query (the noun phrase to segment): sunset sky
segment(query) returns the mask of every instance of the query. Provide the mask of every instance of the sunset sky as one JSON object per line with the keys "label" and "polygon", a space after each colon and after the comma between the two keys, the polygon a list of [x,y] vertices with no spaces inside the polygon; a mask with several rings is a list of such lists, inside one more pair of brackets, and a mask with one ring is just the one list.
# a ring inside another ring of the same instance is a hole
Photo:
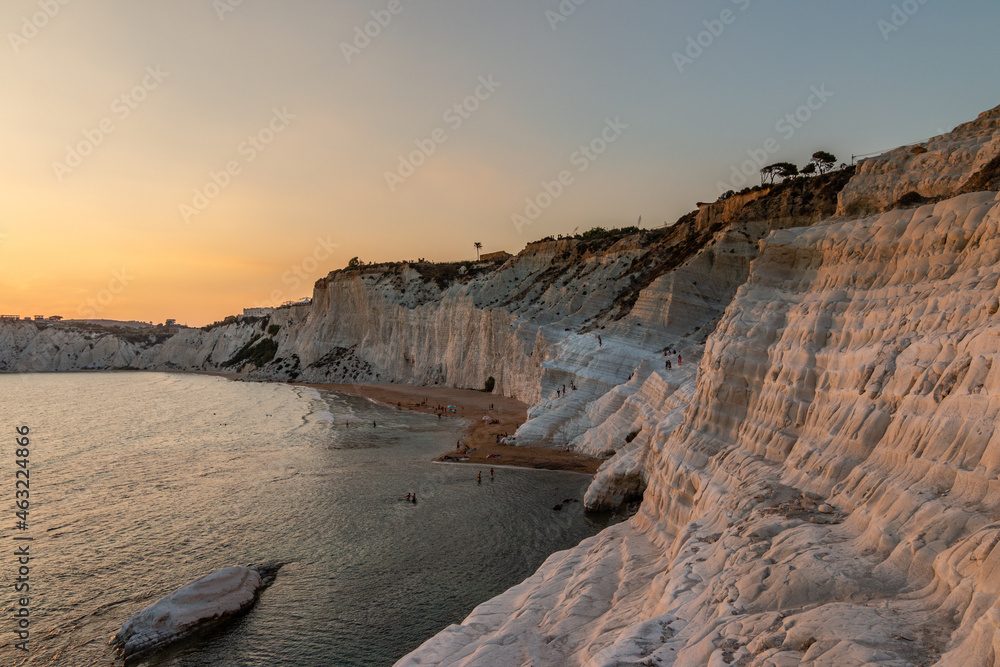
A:
{"label": "sunset sky", "polygon": [[529,240],[599,226],[661,226],[719,194],[720,184],[772,138],[781,148],[767,158],[803,164],[820,148],[842,159],[926,139],[999,104],[1000,4],[992,0],[750,0],[609,2],[596,0],[367,0],[355,2],[307,0],[5,0],[0,11],[0,68],[2,147],[0,170],[0,312],[207,324],[244,308],[309,296],[314,282],[356,255],[365,261],[474,259],[476,240],[488,251],[519,251]]}

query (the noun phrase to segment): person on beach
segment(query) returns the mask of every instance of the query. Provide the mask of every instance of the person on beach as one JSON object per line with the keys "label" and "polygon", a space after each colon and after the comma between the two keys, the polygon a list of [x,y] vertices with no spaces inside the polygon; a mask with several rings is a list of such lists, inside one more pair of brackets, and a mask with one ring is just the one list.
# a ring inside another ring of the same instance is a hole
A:
{"label": "person on beach", "polygon": [[377,424],[375,420],[373,420],[373,428],[377,428]]}
{"label": "person on beach", "polygon": [[481,484],[482,478],[481,471],[479,471],[477,477],[477,483],[480,484]]}
{"label": "person on beach", "polygon": [[415,504],[417,503],[417,497],[415,493],[413,493],[412,496],[412,503]]}
{"label": "person on beach", "polygon": [[599,347],[602,347],[603,344],[601,335],[598,335]]}
{"label": "person on beach", "polygon": [[411,493],[407,493],[406,497],[406,501],[411,501],[411,497],[412,495]]}
{"label": "person on beach", "polygon": [[494,471],[492,467],[490,470],[490,477],[492,481],[494,478]]}
{"label": "person on beach", "polygon": [[680,354],[678,354],[677,359],[678,365],[681,365],[682,363],[682,358]]}

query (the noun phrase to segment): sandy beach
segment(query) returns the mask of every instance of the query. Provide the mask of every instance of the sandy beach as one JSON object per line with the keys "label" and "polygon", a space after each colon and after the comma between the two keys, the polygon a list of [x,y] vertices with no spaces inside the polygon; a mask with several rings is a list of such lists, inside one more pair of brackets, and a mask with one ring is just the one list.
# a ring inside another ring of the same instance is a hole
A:
{"label": "sandy beach", "polygon": [[[375,384],[369,385],[307,384],[312,387],[365,397],[398,409],[434,414],[439,406],[455,406],[455,411],[445,410],[442,419],[462,418],[468,423],[461,440],[462,450],[466,447],[474,450],[465,455],[470,459],[465,463],[483,466],[512,466],[594,474],[604,461],[571,452],[546,448],[509,446],[496,444],[496,434],[512,435],[527,419],[527,406],[518,400],[477,391],[438,387],[415,387],[400,385]],[[436,460],[441,461],[447,456],[457,456],[458,446],[445,452]],[[486,423],[482,418],[488,415],[495,424]]]}

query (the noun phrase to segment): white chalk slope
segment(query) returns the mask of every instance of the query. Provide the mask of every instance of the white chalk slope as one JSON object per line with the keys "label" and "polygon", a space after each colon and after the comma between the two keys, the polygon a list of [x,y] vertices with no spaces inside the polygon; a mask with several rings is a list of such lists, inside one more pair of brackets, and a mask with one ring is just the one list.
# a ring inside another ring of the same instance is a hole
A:
{"label": "white chalk slope", "polygon": [[[1000,561],[1000,436],[996,429],[1000,376],[991,369],[1000,349],[1000,202],[993,191],[858,219],[836,218],[808,227],[775,231],[763,242],[760,256],[700,355],[697,378],[672,387],[667,374],[636,378],[577,413],[576,420],[641,422],[652,435],[637,455],[649,481],[639,515],[565,552],[554,555],[526,582],[477,608],[462,624],[448,628],[398,663],[399,667],[422,665],[810,665],[994,665],[1000,652],[1000,578],[993,569]],[[978,146],[992,144],[996,129],[995,111],[971,126],[932,142],[934,165],[944,165],[955,190],[985,165]],[[872,192],[887,191],[889,182],[934,182],[918,162],[860,168]],[[581,436],[599,441],[600,424]]]}

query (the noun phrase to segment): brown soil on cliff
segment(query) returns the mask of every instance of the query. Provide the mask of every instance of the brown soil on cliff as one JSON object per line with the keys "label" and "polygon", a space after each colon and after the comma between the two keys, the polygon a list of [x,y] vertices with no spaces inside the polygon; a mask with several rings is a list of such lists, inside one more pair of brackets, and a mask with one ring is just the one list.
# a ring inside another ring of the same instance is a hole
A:
{"label": "brown soil on cliff", "polygon": [[820,219],[830,217],[836,213],[839,194],[855,174],[855,167],[849,167],[819,176],[808,178],[797,178],[771,187],[767,195],[754,200],[745,205],[729,223],[765,220],[804,219]]}
{"label": "brown soil on cliff", "polygon": [[770,221],[773,229],[795,225],[805,225],[833,215],[837,211],[838,196],[856,172],[854,166],[816,177],[796,179],[764,188],[766,194],[753,196],[754,191],[733,197],[747,197],[747,203],[733,207],[733,201],[720,200],[713,203],[700,205],[699,210],[682,217],[676,224],[656,236],[642,237],[641,244],[650,248],[645,254],[634,261],[630,269],[633,275],[633,281],[597,319],[607,314],[617,321],[629,314],[637,301],[641,292],[661,276],[677,268],[711,242],[716,234],[735,224],[746,222]]}
{"label": "brown soil on cliff", "polygon": [[[576,453],[557,449],[498,445],[495,441],[496,434],[513,434],[527,419],[527,405],[514,399],[476,391],[450,388],[379,384],[305,384],[312,387],[368,398],[391,407],[433,415],[437,406],[456,406],[456,412],[445,411],[441,419],[461,418],[467,420],[468,424],[461,440],[462,445],[476,450],[466,455],[470,459],[466,463],[487,469],[491,466],[513,466],[539,469],[568,471],[591,474],[595,473],[603,461]],[[457,449],[453,448],[435,460],[442,461],[445,456],[457,456]],[[493,420],[499,420],[499,424],[487,424],[481,419],[486,414]]]}
{"label": "brown soil on cliff", "polygon": [[964,194],[983,191],[995,191],[1000,190],[1000,155],[992,160],[966,182],[957,194]]}

